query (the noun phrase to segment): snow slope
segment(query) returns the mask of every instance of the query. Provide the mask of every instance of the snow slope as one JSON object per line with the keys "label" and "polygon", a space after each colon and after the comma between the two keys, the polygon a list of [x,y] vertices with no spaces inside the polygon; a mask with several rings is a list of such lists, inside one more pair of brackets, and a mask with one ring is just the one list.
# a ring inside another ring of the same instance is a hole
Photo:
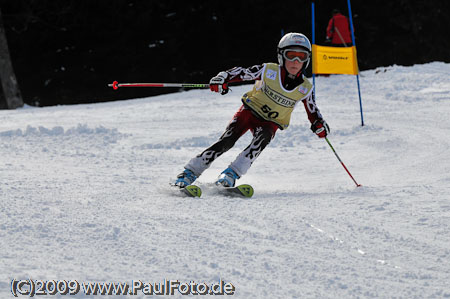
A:
{"label": "snow slope", "polygon": [[161,282],[166,279],[212,283],[222,280],[233,284],[236,290],[234,298],[450,298],[450,64],[437,62],[413,67],[395,66],[362,72],[361,83],[365,125],[361,127],[355,76],[320,77],[316,79],[317,104],[332,130],[329,139],[352,174],[363,187],[357,189],[324,140],[319,139],[310,131],[304,108],[300,106],[294,111],[290,129],[280,132],[240,181],[252,184],[255,189],[254,198],[247,200],[216,195],[211,184],[218,175],[251,140],[248,132],[235,147],[218,159],[197,181],[205,191],[201,199],[184,198],[168,187],[168,182],[180,172],[187,161],[217,139],[240,104],[240,96],[252,86],[235,87],[227,96],[217,95],[203,89],[148,98],[99,104],[19,109],[0,113],[0,298],[11,298],[10,285],[12,279],[67,280],[110,282]]}

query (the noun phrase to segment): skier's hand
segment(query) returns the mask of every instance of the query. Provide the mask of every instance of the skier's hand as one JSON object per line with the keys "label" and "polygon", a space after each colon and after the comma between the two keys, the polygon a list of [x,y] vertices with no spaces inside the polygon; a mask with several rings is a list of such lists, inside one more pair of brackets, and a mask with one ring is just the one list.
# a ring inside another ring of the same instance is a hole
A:
{"label": "skier's hand", "polygon": [[311,130],[320,138],[325,138],[330,132],[330,130],[328,125],[325,120],[321,119],[315,121],[314,122],[311,126]]}
{"label": "skier's hand", "polygon": [[228,78],[228,73],[227,73],[223,71],[219,73],[219,74],[212,78],[211,79],[209,83],[210,85],[210,90],[214,92],[219,92],[223,95],[225,95],[229,90],[228,85],[226,82],[227,76]]}

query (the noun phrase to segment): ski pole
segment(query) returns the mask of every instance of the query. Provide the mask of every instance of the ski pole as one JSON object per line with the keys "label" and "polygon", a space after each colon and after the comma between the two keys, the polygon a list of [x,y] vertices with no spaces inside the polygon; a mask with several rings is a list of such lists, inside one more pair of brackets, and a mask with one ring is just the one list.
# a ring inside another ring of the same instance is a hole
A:
{"label": "ski pole", "polygon": [[208,88],[211,86],[208,84],[202,84],[180,83],[119,83],[115,80],[112,84],[108,84],[108,86],[114,88],[112,89],[116,90],[120,87],[169,87],[188,88]]}
{"label": "ski pole", "polygon": [[358,187],[362,186],[362,185],[357,183],[356,181],[350,173],[349,171],[336,152],[330,142],[326,136],[325,139],[329,145],[339,161],[342,165],[346,171],[349,175],[356,185]]}

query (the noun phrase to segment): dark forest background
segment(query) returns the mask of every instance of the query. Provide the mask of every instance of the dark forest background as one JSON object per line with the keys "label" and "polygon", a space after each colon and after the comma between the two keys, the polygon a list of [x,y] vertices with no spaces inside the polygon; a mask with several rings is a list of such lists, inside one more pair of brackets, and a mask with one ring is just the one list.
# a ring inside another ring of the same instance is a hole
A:
{"label": "dark forest background", "polygon": [[[266,62],[276,62],[276,47],[282,33],[292,31],[304,33],[311,39],[311,0],[284,1],[250,0],[233,1],[203,0],[183,1],[161,0],[0,0],[4,23],[13,64],[25,104],[40,106],[94,102],[143,97],[178,90],[150,88],[126,88],[114,91],[106,85],[115,80],[122,82],[163,82],[208,83],[210,78],[220,71],[236,66],[249,66]],[[438,61],[450,62],[450,40],[446,34],[450,28],[450,0],[351,0],[360,70],[364,70],[391,65],[410,65]],[[333,8],[338,8],[347,16],[347,0],[315,0],[316,44],[324,44],[325,30]]]}

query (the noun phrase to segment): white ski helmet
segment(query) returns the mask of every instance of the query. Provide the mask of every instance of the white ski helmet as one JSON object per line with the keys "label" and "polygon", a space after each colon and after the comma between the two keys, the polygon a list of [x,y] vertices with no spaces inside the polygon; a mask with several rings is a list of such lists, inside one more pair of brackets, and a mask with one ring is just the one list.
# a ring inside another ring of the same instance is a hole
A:
{"label": "white ski helmet", "polygon": [[308,66],[311,58],[311,44],[308,38],[304,34],[298,33],[288,33],[283,36],[279,42],[277,49],[278,62],[280,66],[284,66],[283,50],[296,47],[301,47],[309,52],[309,56],[307,61],[303,64],[302,72]]}

